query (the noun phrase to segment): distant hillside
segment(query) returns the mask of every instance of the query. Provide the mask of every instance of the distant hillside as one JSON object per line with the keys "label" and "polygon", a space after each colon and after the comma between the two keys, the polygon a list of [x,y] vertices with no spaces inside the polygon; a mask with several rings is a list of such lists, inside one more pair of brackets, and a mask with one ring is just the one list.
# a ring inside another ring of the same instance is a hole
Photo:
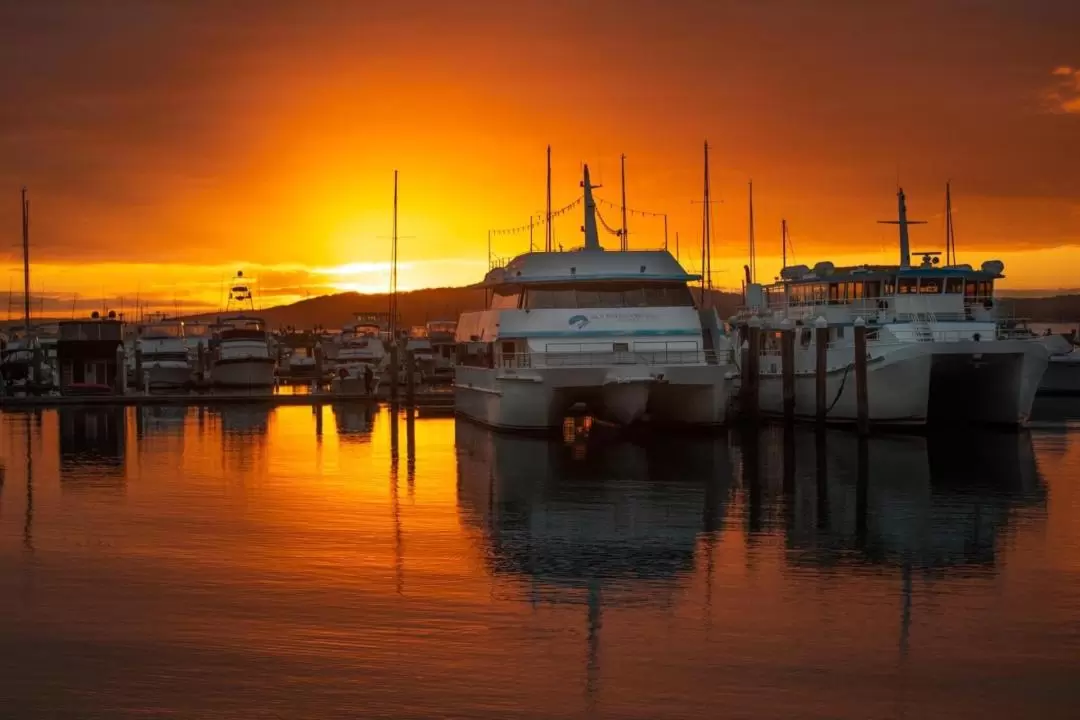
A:
{"label": "distant hillside", "polygon": [[[309,329],[318,326],[330,329],[337,329],[350,322],[356,313],[388,311],[388,294],[365,294],[349,292],[306,299],[292,304],[263,309],[258,312],[272,328],[293,327],[300,329]],[[404,326],[422,325],[431,320],[457,320],[462,312],[485,308],[485,291],[478,287],[425,289],[400,293],[398,297],[399,315]],[[741,302],[740,296],[734,293],[714,292],[712,298],[723,319],[730,317]],[[216,315],[208,314],[191,318],[210,320]]]}

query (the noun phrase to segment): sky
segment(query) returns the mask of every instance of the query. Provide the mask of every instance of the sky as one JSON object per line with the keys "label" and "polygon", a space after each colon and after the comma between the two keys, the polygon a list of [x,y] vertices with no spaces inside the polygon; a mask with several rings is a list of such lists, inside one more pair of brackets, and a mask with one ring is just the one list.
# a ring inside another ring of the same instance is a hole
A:
{"label": "sky", "polygon": [[[588,163],[602,200],[620,202],[619,156],[625,153],[627,207],[668,214],[668,245],[691,270],[700,267],[704,141],[711,145],[714,283],[738,288],[748,245],[748,182],[753,179],[759,281],[780,270],[780,218],[792,228],[789,261],[880,262],[896,259],[896,228],[875,223],[895,216],[897,183],[906,190],[910,215],[928,223],[912,230],[914,250],[943,250],[945,182],[951,181],[959,260],[975,264],[994,257],[1006,261],[1005,289],[1053,291],[1080,287],[1080,4],[1072,0],[814,0],[515,0],[364,0],[223,0],[185,3],[168,0],[51,0],[33,3],[0,2],[0,227],[8,230],[0,252],[17,307],[22,283],[19,188],[30,189],[34,302],[71,312],[136,304],[205,309],[220,307],[228,277],[243,268],[262,306],[343,290],[384,291],[388,284],[395,169],[399,172],[399,285],[402,289],[475,283],[487,269],[489,231],[526,226],[545,206],[545,148],[552,145],[554,208],[577,199],[582,165]],[[652,249],[665,244],[663,218],[630,215],[629,246]],[[581,243],[579,207],[554,221],[556,243],[568,248]],[[529,249],[529,230],[494,235],[491,252],[501,258]],[[619,211],[601,204],[604,221],[619,225]]]}

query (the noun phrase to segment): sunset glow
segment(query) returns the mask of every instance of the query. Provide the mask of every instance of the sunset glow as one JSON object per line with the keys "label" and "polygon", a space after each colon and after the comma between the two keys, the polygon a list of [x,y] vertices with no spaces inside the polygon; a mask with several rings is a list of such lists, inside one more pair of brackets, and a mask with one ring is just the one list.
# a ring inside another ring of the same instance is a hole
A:
{"label": "sunset glow", "polygon": [[[943,249],[944,183],[952,180],[960,261],[1005,260],[1008,290],[1075,288],[1080,242],[1080,130],[1076,8],[1064,2],[1034,13],[984,7],[975,33],[968,13],[947,4],[919,3],[919,22],[909,22],[913,5],[853,4],[841,12],[787,0],[764,7],[704,2],[499,3],[477,0],[462,5],[420,0],[404,3],[87,3],[7,4],[0,12],[9,40],[0,49],[6,96],[0,123],[1,226],[9,230],[0,252],[16,301],[21,288],[18,187],[29,186],[32,217],[33,292],[51,314],[139,302],[198,311],[220,307],[222,280],[243,267],[263,307],[341,291],[383,292],[388,286],[394,169],[399,170],[400,289],[478,282],[487,266],[489,230],[526,226],[544,207],[544,147],[553,145],[553,207],[561,207],[578,197],[581,163],[588,162],[605,201],[619,200],[619,154],[627,154],[627,205],[669,215],[668,244],[690,269],[700,265],[702,141],[712,145],[716,284],[737,288],[747,248],[747,180],[754,181],[760,269],[771,277],[779,268],[779,219],[789,220],[798,261],[875,262],[895,256],[893,230],[875,222],[894,216],[897,181],[906,190],[912,216],[929,222],[912,235],[917,250]],[[630,216],[630,247],[663,246],[663,223],[658,218]],[[529,232],[494,236],[491,251],[503,257],[528,250]],[[580,245],[580,212],[556,220],[556,244]],[[600,207],[609,224],[619,211]]]}

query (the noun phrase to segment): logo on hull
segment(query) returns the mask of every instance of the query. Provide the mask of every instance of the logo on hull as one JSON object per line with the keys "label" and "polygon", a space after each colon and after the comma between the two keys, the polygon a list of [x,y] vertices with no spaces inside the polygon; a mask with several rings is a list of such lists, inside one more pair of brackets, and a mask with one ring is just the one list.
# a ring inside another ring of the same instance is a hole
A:
{"label": "logo on hull", "polygon": [[568,319],[568,324],[576,329],[580,330],[590,323],[589,319],[583,315],[575,315]]}

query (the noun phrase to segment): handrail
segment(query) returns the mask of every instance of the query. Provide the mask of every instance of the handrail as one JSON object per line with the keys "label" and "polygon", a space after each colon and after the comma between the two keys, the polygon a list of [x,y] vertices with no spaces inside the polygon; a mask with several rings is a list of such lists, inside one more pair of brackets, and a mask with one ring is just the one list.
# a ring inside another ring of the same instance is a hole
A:
{"label": "handrail", "polygon": [[501,369],[520,369],[619,366],[715,365],[726,363],[726,353],[709,350],[662,350],[653,352],[632,351],[560,352],[529,352],[498,355],[495,367]]}

